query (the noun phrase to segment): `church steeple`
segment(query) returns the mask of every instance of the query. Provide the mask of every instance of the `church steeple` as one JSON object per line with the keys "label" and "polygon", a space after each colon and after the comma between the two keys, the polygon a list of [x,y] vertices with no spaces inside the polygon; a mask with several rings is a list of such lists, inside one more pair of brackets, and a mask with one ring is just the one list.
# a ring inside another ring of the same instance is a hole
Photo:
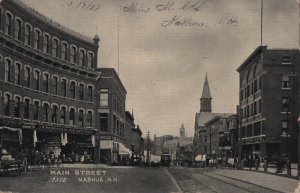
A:
{"label": "church steeple", "polygon": [[180,138],[184,138],[185,136],[185,129],[183,123],[182,124],[180,130]]}
{"label": "church steeple", "polygon": [[207,75],[206,73],[205,81],[203,87],[202,95],[200,99],[200,112],[210,112],[212,111],[211,106],[211,102],[212,98],[210,92],[208,80]]}

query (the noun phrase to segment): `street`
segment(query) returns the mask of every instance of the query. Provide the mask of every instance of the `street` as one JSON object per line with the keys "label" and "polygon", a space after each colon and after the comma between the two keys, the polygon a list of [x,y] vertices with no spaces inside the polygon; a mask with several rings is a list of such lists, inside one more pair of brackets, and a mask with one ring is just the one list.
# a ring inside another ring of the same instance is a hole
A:
{"label": "street", "polygon": [[[250,182],[240,179],[228,176],[234,174],[235,171],[226,170],[209,170],[190,168],[144,168],[122,167],[94,167],[89,166],[84,168],[70,168],[66,167],[58,168],[47,168],[29,172],[20,176],[0,177],[0,192],[48,192],[76,192],[125,193],[166,193],[179,192],[190,193],[205,192],[209,193],[213,192],[228,193],[237,192],[241,193],[248,192],[262,192],[266,193],[277,192],[289,192],[294,190],[297,185],[297,181],[283,177],[274,176],[269,174],[261,174],[257,172],[253,172],[239,173],[244,171],[236,171],[242,176],[247,175],[255,176],[257,182]],[[265,187],[258,182],[266,180],[268,176],[279,184],[284,183],[287,189],[281,189],[272,185],[277,183],[270,182],[269,188],[267,182]]]}

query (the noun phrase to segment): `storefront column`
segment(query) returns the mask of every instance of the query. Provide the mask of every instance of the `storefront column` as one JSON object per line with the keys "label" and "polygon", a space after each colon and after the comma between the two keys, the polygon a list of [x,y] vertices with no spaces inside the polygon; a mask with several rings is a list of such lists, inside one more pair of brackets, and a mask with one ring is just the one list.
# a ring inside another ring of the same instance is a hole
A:
{"label": "storefront column", "polygon": [[91,138],[92,146],[95,147],[95,135],[92,135]]}
{"label": "storefront column", "polygon": [[65,133],[64,137],[64,141],[66,145],[68,142],[68,138],[67,133]]}
{"label": "storefront column", "polygon": [[33,132],[33,145],[35,148],[37,140],[37,134],[35,129]]}
{"label": "storefront column", "polygon": [[65,145],[64,141],[65,143],[64,136],[63,132],[59,133],[61,134],[60,138],[61,140],[61,144],[64,145]]}

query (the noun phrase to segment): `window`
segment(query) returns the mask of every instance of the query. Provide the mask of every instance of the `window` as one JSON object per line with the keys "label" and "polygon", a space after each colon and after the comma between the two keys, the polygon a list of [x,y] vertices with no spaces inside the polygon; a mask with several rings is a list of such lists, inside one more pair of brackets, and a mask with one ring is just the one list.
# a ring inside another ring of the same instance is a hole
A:
{"label": "window", "polygon": [[47,93],[49,93],[49,76],[50,78],[49,74],[44,74],[43,78],[44,86],[44,91]]}
{"label": "window", "polygon": [[69,119],[69,123],[70,125],[74,125],[75,123],[75,109],[73,108],[70,109]]}
{"label": "window", "polygon": [[287,113],[289,112],[289,98],[285,97],[282,97],[282,112]]}
{"label": "window", "polygon": [[4,78],[6,79],[3,79],[7,82],[11,82],[11,60],[7,59],[5,61],[5,77]]}
{"label": "window", "polygon": [[247,89],[247,97],[251,96],[250,95],[250,85],[248,85],[246,91]]}
{"label": "window", "polygon": [[286,131],[288,128],[288,120],[283,120],[282,123],[282,130]]}
{"label": "window", "polygon": [[256,115],[257,113],[257,102],[258,101],[254,102],[253,110],[253,114]]}
{"label": "window", "polygon": [[108,89],[100,89],[100,107],[107,107],[108,105]]}
{"label": "window", "polygon": [[6,116],[10,116],[10,111],[11,97],[9,94],[5,94],[4,97],[4,115]]}
{"label": "window", "polygon": [[25,119],[29,119],[29,114],[30,104],[30,100],[29,99],[25,99],[24,104],[24,117]]}
{"label": "window", "polygon": [[20,85],[21,83],[20,74],[21,76],[21,64],[17,63],[16,62],[15,69],[15,84]]}
{"label": "window", "polygon": [[22,24],[20,20],[18,18],[15,22],[15,38],[20,41],[21,41],[21,34]]}
{"label": "window", "polygon": [[54,57],[58,57],[58,40],[57,39],[53,39],[52,52],[52,53]]}
{"label": "window", "polygon": [[240,100],[243,100],[243,90],[241,90],[240,93]]}
{"label": "window", "polygon": [[247,128],[247,137],[251,137],[252,135],[252,125],[248,125]]}
{"label": "window", "polygon": [[12,15],[8,13],[6,13],[5,28],[5,33],[10,36],[12,36]]}
{"label": "window", "polygon": [[44,103],[43,107],[43,111],[44,121],[46,122],[50,121],[48,120],[49,116],[49,105],[46,103]]}
{"label": "window", "polygon": [[44,53],[48,53],[49,55],[49,39],[50,39],[48,35],[44,35],[43,40],[43,51]]}
{"label": "window", "polygon": [[290,83],[289,76],[283,76],[282,79],[282,88],[290,88]]}
{"label": "window", "polygon": [[254,92],[255,94],[258,90],[257,88],[258,84],[257,86],[258,82],[257,84],[257,78],[254,82]]}
{"label": "window", "polygon": [[204,146],[204,153],[207,153],[207,146]]}
{"label": "window", "polygon": [[207,141],[207,136],[205,134],[204,139],[205,144]]}
{"label": "window", "polygon": [[70,62],[72,63],[75,63],[76,61],[76,54],[75,56],[76,52],[76,48],[73,46],[71,46]]}
{"label": "window", "polygon": [[258,104],[258,113],[261,113],[261,99],[259,99]]}
{"label": "window", "polygon": [[2,30],[2,16],[3,12],[1,8],[0,10],[0,30]]}
{"label": "window", "polygon": [[31,43],[31,27],[29,25],[25,25],[25,43],[26,45],[30,45]]}
{"label": "window", "polygon": [[289,56],[283,56],[282,59],[282,64],[291,64],[291,57]]}
{"label": "window", "polygon": [[57,113],[58,107],[57,106],[53,106],[52,109],[52,123],[57,123]]}
{"label": "window", "polygon": [[92,86],[88,86],[87,95],[87,101],[88,101],[92,102],[93,98],[93,87]]}
{"label": "window", "polygon": [[257,89],[261,90],[262,88],[262,76],[260,76],[259,79],[259,88]]}
{"label": "window", "polygon": [[63,60],[67,60],[67,45],[68,44],[64,43],[62,45],[62,54],[61,59]]}
{"label": "window", "polygon": [[35,85],[34,89],[36,90],[40,90],[40,72],[38,70],[34,70],[34,74],[33,72],[34,75]]}
{"label": "window", "polygon": [[19,97],[15,97],[15,109],[14,107],[15,113],[14,112],[15,116],[16,117],[20,117],[20,104],[21,98]]}
{"label": "window", "polygon": [[63,78],[61,82],[62,96],[65,97],[67,96],[67,81],[64,79]]}
{"label": "window", "polygon": [[100,113],[100,131],[104,131],[107,132],[108,130],[108,113]]}
{"label": "window", "polygon": [[39,115],[39,102],[35,101],[34,104],[34,118],[33,116],[34,120],[38,120],[39,118],[38,119]]}
{"label": "window", "polygon": [[259,122],[255,123],[254,124],[254,136],[257,136],[261,134],[261,123]]}
{"label": "window", "polygon": [[84,61],[85,57],[84,59],[85,52],[82,50],[80,50],[79,53],[79,64],[80,66],[84,66]]}
{"label": "window", "polygon": [[70,97],[74,99],[75,99],[75,86],[76,88],[75,82],[71,82],[70,87]]}
{"label": "window", "polygon": [[66,107],[62,107],[61,110],[61,114],[60,123],[62,124],[66,124]]}
{"label": "window", "polygon": [[83,110],[79,110],[78,119],[78,125],[82,127],[84,126],[83,117],[83,112],[84,114]]}
{"label": "window", "polygon": [[83,84],[79,84],[79,100],[84,100],[84,85]]}
{"label": "window", "polygon": [[55,75],[53,78],[53,93],[54,95],[58,95],[58,79]]}
{"label": "window", "polygon": [[94,54],[90,53],[88,55],[88,63],[87,67],[89,68],[93,68],[93,55]]}
{"label": "window", "polygon": [[38,50],[40,50],[40,37],[41,39],[40,35],[41,37],[41,32],[39,30],[35,30],[34,33],[34,48]]}

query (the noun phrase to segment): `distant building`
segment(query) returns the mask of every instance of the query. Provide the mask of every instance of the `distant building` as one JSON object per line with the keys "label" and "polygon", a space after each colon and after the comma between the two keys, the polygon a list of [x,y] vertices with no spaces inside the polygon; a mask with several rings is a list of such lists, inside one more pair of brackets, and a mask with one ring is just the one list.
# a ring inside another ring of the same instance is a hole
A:
{"label": "distant building", "polygon": [[297,121],[299,114],[299,97],[300,79],[299,75],[300,71],[299,49],[269,49],[265,46],[259,46],[239,67],[237,70],[240,76],[240,98],[239,103],[241,118],[239,133],[240,155],[242,157],[251,154],[258,154],[263,157],[267,155],[269,158],[273,155],[278,154],[288,154],[292,160],[297,160],[297,135],[299,128]]}
{"label": "distant building", "polygon": [[185,136],[185,129],[183,123],[182,124],[180,130],[180,138],[184,138]]}

